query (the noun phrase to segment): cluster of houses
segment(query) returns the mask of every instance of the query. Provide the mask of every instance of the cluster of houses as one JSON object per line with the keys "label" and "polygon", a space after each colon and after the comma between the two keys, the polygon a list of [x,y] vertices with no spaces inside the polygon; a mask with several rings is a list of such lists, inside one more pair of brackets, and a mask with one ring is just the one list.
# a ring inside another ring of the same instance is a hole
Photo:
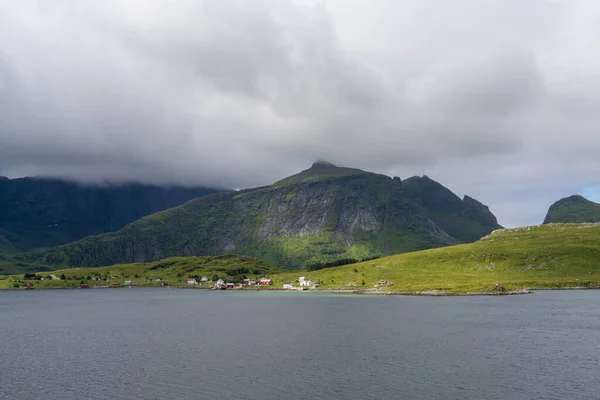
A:
{"label": "cluster of houses", "polygon": [[[265,278],[267,277],[263,277],[258,280],[248,279],[244,279],[242,283],[236,284],[232,282],[227,282],[221,279],[217,280],[212,289],[226,290],[224,289],[241,289],[245,287],[254,286],[269,286],[273,284],[271,279]],[[187,284],[194,285],[199,284],[199,283],[195,278],[191,277],[187,279]],[[211,283],[206,275],[200,278],[200,284]]]}
{"label": "cluster of houses", "polygon": [[[274,282],[270,279],[262,276],[259,280],[249,279],[244,279],[241,283],[227,282],[221,279],[217,280],[212,287],[219,290],[234,289],[242,289],[255,286],[272,286]],[[304,277],[300,277],[298,281],[299,285],[297,288],[290,282],[283,282],[283,289],[289,289],[304,290],[310,288],[318,288],[319,284],[313,280],[308,280]],[[187,280],[187,284],[191,285],[195,285],[207,283],[213,283],[206,276],[202,276],[199,281],[193,277],[189,277]]]}

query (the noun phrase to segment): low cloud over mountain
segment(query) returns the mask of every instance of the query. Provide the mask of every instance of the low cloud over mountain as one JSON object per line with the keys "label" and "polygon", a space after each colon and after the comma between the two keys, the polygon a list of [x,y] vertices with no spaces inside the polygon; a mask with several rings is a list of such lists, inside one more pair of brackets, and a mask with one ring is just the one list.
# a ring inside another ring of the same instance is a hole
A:
{"label": "low cloud over mountain", "polygon": [[24,0],[0,5],[0,174],[11,176],[35,175],[66,176],[86,181],[131,180],[158,183],[180,183],[242,187],[267,184],[308,166],[315,158],[403,177],[426,173],[460,194],[469,193],[489,205],[504,226],[541,222],[548,205],[560,197],[600,184],[597,171],[600,159],[600,85],[598,48],[600,5],[589,1],[534,0],[527,2],[457,0],[452,2],[379,0],[370,2],[266,0],[171,1],[165,0],[81,2]]}

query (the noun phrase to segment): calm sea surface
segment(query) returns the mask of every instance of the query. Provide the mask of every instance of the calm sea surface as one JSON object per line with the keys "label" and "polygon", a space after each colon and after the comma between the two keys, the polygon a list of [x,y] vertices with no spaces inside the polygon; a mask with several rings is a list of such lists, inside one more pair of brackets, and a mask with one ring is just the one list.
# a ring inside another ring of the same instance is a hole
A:
{"label": "calm sea surface", "polygon": [[0,291],[0,399],[336,399],[600,399],[600,291],[574,291],[540,292],[526,296],[437,298],[348,296],[322,293],[241,293],[167,289],[112,289],[104,290]]}

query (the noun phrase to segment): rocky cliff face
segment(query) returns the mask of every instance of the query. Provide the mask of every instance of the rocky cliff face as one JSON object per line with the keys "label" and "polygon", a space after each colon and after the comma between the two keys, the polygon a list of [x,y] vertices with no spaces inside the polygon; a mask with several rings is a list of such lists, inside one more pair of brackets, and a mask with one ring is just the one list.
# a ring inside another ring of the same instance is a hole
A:
{"label": "rocky cliff face", "polygon": [[413,201],[421,206],[429,218],[451,236],[463,242],[472,242],[488,234],[492,231],[501,227],[497,222],[496,217],[490,212],[489,208],[478,201],[468,196],[464,196],[462,200],[448,189],[426,176],[409,178],[402,183],[407,194]]}
{"label": "rocky cliff face", "polygon": [[[259,257],[278,265],[291,268],[346,258],[358,259],[455,244],[463,240],[450,234],[442,225],[457,227],[479,220],[492,219],[485,212],[485,207],[471,200],[463,201],[455,197],[431,198],[426,196],[448,196],[449,191],[433,181],[426,183],[439,190],[429,193],[422,189],[417,196],[399,179],[348,168],[339,168],[329,164],[317,163],[309,169],[270,186],[231,193],[223,193],[199,198],[177,207],[145,217],[116,232],[89,238],[47,251],[41,251],[20,255],[21,261],[49,265],[78,266],[96,266],[127,262],[146,262],[176,255],[211,255],[230,252]],[[449,201],[456,212],[450,213],[444,208]],[[499,226],[494,224],[482,233],[487,234]]]}
{"label": "rocky cliff face", "polygon": [[116,230],[146,215],[182,204],[190,199],[217,192],[217,190],[208,188],[163,187],[135,184],[96,186],[87,186],[61,180],[28,178],[12,179],[0,179],[0,233],[18,249],[27,250],[38,247],[52,246],[76,240],[87,236]]}
{"label": "rocky cliff face", "polygon": [[549,209],[544,221],[544,224],[553,223],[581,223],[592,222],[590,223],[600,222],[600,204],[590,201],[579,195],[574,195],[560,200],[554,203]]}

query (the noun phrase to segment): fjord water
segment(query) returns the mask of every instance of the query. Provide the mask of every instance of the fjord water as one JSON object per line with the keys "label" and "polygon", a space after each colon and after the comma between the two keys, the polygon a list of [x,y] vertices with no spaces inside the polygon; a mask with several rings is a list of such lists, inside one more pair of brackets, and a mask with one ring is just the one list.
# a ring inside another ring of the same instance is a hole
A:
{"label": "fjord water", "polygon": [[600,291],[572,291],[538,292],[533,295],[498,297],[376,297],[315,293],[255,293],[165,289],[112,289],[102,290],[0,291],[0,398],[9,399],[365,399],[593,399],[600,393]]}

